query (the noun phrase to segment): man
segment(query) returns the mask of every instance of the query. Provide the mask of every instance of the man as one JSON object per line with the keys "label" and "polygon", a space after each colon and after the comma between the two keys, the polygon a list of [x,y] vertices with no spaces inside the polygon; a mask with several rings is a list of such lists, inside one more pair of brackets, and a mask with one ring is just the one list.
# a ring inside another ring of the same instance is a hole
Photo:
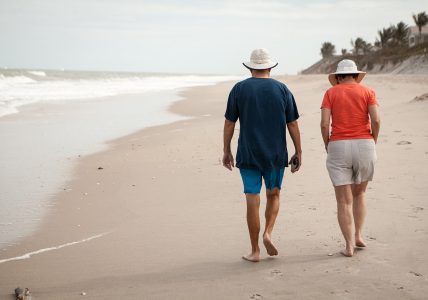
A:
{"label": "man", "polygon": [[288,166],[288,154],[286,144],[286,126],[295,146],[295,153],[290,161],[293,173],[299,170],[302,159],[302,154],[299,129],[297,120],[299,116],[296,104],[293,95],[283,83],[270,78],[270,71],[278,64],[271,60],[269,53],[266,49],[255,49],[251,55],[250,62],[243,63],[251,72],[252,77],[237,83],[232,89],[229,96],[225,115],[224,134],[224,146],[223,165],[230,170],[235,166],[231,148],[231,144],[236,122],[239,118],[240,130],[236,161],[236,165],[239,169],[243,182],[247,205],[247,221],[251,244],[251,253],[242,258],[252,262],[260,262],[260,249],[258,244],[260,228],[259,210],[260,204],[260,192],[263,178],[265,183],[267,201],[265,214],[266,222],[263,238],[263,243],[270,257],[279,254],[272,242],[272,232],[279,209],[280,191],[284,172],[284,168]]}
{"label": "man", "polygon": [[362,232],[367,210],[365,195],[368,183],[373,179],[375,163],[377,159],[375,144],[378,138],[380,127],[380,119],[378,111],[378,103],[374,91],[360,84],[366,73],[358,70],[354,61],[346,59],[339,62],[335,73],[331,73],[328,78],[332,86],[325,94],[321,107],[321,132],[327,154],[326,166],[335,191],[337,206],[338,221],[347,246],[342,254],[348,257],[352,257],[354,253],[354,247],[366,247]]}

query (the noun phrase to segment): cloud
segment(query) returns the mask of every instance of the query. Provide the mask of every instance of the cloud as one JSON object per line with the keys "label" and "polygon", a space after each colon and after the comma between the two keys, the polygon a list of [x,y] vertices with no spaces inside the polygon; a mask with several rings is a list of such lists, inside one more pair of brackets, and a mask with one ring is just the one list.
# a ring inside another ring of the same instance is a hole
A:
{"label": "cloud", "polygon": [[[293,73],[320,59],[319,50],[323,41],[329,41],[336,45],[337,50],[350,47],[350,40],[361,37],[373,43],[379,29],[403,21],[412,25],[411,13],[423,10],[428,5],[428,0],[380,0],[376,1],[326,0],[197,0],[152,0],[16,0],[12,1],[0,0],[0,34],[3,39],[3,54],[0,58],[0,65],[21,65],[23,61],[33,61],[53,68],[57,65],[63,65],[59,58],[69,56],[72,48],[75,59],[76,68],[99,68],[108,69],[110,65],[123,65],[123,69],[145,69],[153,63],[141,59],[141,53],[148,52],[161,57],[172,57],[174,52],[190,62],[175,65],[173,60],[167,63],[158,62],[159,69],[169,68],[168,71],[206,70],[206,72],[234,72],[240,68],[239,63],[234,67],[230,67],[234,61],[240,62],[253,48],[263,46],[271,49],[281,61],[286,61],[288,65],[279,64],[278,70]],[[222,59],[214,64],[202,58],[222,53]],[[54,43],[58,59],[53,59],[49,53]],[[126,63],[116,61],[125,51],[128,58]],[[91,55],[98,64],[85,65]],[[17,50],[38,48],[38,53]],[[16,53],[25,53],[26,57],[22,57]],[[132,63],[132,57],[139,59]]]}

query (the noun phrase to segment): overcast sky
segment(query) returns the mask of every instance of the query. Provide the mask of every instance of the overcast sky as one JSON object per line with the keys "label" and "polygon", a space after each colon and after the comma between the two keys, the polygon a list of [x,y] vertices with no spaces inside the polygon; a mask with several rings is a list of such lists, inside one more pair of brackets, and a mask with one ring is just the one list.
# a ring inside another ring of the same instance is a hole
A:
{"label": "overcast sky", "polygon": [[62,69],[196,73],[241,74],[245,72],[241,63],[248,59],[252,49],[266,47],[279,62],[275,74],[294,74],[319,60],[321,43],[331,41],[339,53],[342,48],[350,48],[350,40],[360,36],[373,44],[379,29],[403,21],[413,26],[412,14],[428,10],[428,0],[272,0],[200,0],[40,0],[0,0],[0,67],[44,69]]}

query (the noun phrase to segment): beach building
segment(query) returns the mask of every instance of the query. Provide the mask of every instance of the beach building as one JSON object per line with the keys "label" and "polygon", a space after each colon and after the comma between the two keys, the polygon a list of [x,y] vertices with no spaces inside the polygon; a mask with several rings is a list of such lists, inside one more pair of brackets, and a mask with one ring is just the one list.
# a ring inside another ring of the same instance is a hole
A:
{"label": "beach building", "polygon": [[421,36],[419,36],[419,30],[417,26],[412,26],[408,29],[410,29],[409,34],[409,47],[412,47],[416,45],[421,43],[428,42],[428,26],[423,26],[421,32]]}

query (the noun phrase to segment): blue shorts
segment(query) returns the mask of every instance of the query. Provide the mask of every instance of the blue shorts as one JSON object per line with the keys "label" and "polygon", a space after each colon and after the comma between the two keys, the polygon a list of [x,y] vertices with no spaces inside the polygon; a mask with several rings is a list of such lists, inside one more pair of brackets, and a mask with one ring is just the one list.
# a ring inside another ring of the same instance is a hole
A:
{"label": "blue shorts", "polygon": [[279,168],[268,171],[264,171],[266,172],[250,169],[240,169],[240,173],[243,181],[244,187],[244,193],[253,194],[259,194],[262,186],[262,176],[265,183],[266,189],[271,190],[275,188],[281,189],[282,182],[285,168]]}

